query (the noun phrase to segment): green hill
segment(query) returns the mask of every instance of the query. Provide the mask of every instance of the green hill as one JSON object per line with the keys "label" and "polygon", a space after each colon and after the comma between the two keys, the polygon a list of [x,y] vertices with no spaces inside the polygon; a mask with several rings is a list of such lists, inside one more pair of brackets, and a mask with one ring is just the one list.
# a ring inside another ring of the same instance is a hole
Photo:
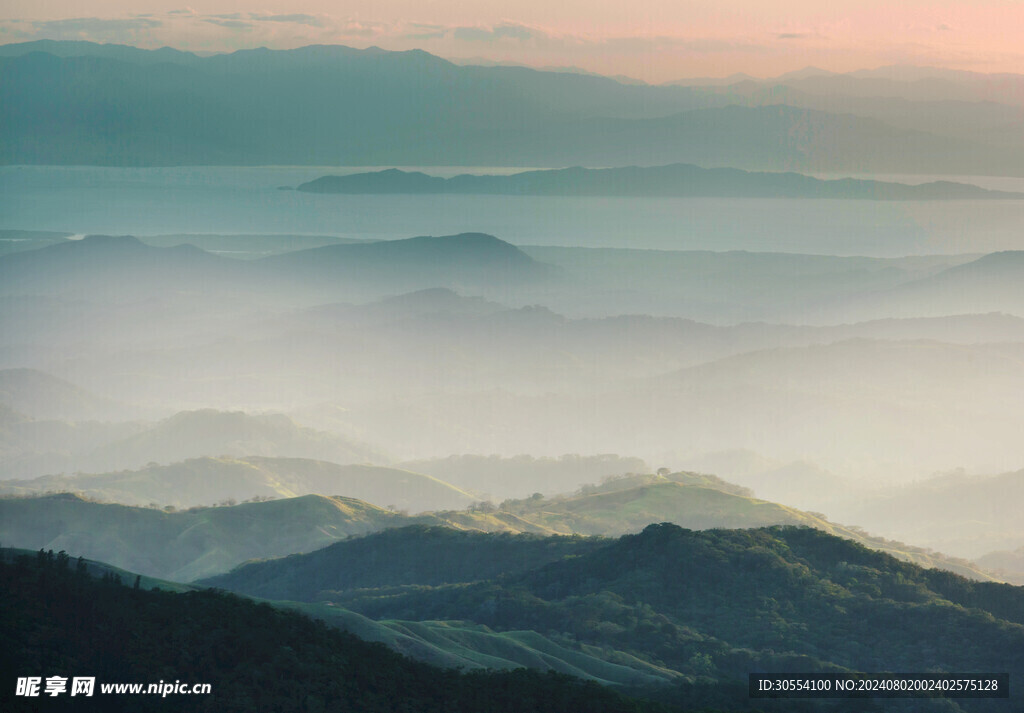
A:
{"label": "green hill", "polygon": [[577,537],[547,537],[533,534],[487,533],[454,530],[446,527],[420,525],[406,527],[339,542],[312,553],[246,564],[227,574],[204,579],[199,584],[221,586],[264,598],[315,601],[326,597],[325,591],[407,585],[437,585],[490,579],[503,575],[520,574],[550,562],[590,551],[604,544],[601,539]]}
{"label": "green hill", "polygon": [[[724,492],[715,488],[665,481],[618,490],[543,501],[517,501],[525,504],[511,506],[515,512],[559,531],[598,535],[618,535],[639,530],[651,523],[668,521],[695,529],[719,527],[757,527],[772,524],[799,524],[820,526],[821,522],[812,516],[777,504]],[[521,506],[525,512],[518,513]]]}
{"label": "green hill", "polygon": [[[72,494],[0,499],[0,541],[18,547],[63,549],[152,576],[184,581],[226,572],[247,559],[264,559],[313,550],[347,537],[415,524],[440,525],[463,531],[544,535],[617,535],[639,531],[652,522],[670,522],[690,528],[806,525],[886,551],[902,559],[953,571],[982,581],[994,578],[973,564],[903,544],[869,536],[864,531],[831,523],[815,515],[732,492],[738,488],[711,476],[682,473],[621,478],[588,489],[596,492],[558,498],[533,497],[496,506],[484,503],[461,510],[440,510],[411,517],[347,496],[307,495],[218,507],[195,507],[178,511],[100,503]],[[331,476],[320,483],[326,493],[350,483],[352,488],[379,488],[394,500],[418,494],[448,497],[455,491],[441,482],[404,471],[360,466],[349,468],[310,461],[282,461],[292,472],[275,459],[247,459],[238,462],[203,459],[166,468],[159,467],[98,478],[94,492],[112,494],[135,488],[170,494],[177,476],[182,487],[195,483],[215,494],[219,477],[243,477],[248,484],[272,485],[287,491],[300,482],[294,473]],[[63,479],[51,481],[58,488]],[[276,469],[263,468],[267,461]]]}
{"label": "green hill", "polygon": [[275,607],[295,609],[370,641],[379,642],[413,659],[447,668],[505,670],[524,667],[545,671],[554,671],[601,683],[634,689],[638,687],[658,687],[677,678],[678,673],[632,656],[581,645],[568,639],[528,630],[496,632],[487,627],[464,621],[435,621],[373,620],[351,611],[329,604],[271,601]]}
{"label": "green hill", "polygon": [[378,507],[350,498],[311,495],[275,501],[242,504],[231,507],[207,507],[175,512],[92,502],[75,495],[65,494],[44,497],[0,499],[0,542],[23,548],[64,550],[150,576],[185,582],[227,570],[246,560],[309,551],[351,535],[377,531],[406,520]]}
{"label": "green hill", "polygon": [[[177,593],[125,586],[115,578],[92,579],[63,556],[51,553],[0,562],[0,632],[5,643],[0,649],[0,667],[10,676],[95,676],[93,697],[53,700],[53,708],[70,699],[72,709],[86,711],[208,711],[227,713],[260,710],[291,711],[335,711],[341,713],[464,711],[515,713],[562,713],[569,710],[620,713],[664,710],[658,706],[627,699],[608,689],[565,676],[528,671],[462,673],[428,666],[298,614],[215,591]],[[103,684],[128,681],[147,682],[166,681],[210,684],[209,693],[187,696],[171,694],[172,705],[159,696],[109,694],[103,692]],[[0,690],[0,708],[6,711],[37,710],[51,698],[17,698],[13,684]]]}
{"label": "green hill", "polygon": [[574,533],[612,536],[638,532],[651,523],[666,522],[690,529],[749,528],[776,525],[794,525],[810,527],[844,538],[923,566],[944,569],[976,580],[998,581],[996,577],[967,560],[949,557],[929,549],[870,535],[863,528],[833,523],[822,515],[751,497],[749,491],[711,475],[684,473],[636,475],[612,479],[600,486],[585,486],[578,494],[546,500],[533,498],[505,503],[503,507],[527,521],[535,523],[557,533]]}
{"label": "green hill", "polygon": [[[333,594],[333,603],[373,618],[468,620],[499,632],[526,629],[560,633],[583,644],[630,655],[685,675],[667,697],[682,701],[693,694],[693,676],[739,685],[750,671],[1024,671],[1024,588],[1001,584],[973,582],[947,572],[924,569],[811,528],[692,531],[662,523],[573,557],[566,557],[522,574],[474,584],[349,590]],[[918,710],[973,710],[970,703],[930,707],[923,702]],[[723,687],[708,705],[736,706]]]}

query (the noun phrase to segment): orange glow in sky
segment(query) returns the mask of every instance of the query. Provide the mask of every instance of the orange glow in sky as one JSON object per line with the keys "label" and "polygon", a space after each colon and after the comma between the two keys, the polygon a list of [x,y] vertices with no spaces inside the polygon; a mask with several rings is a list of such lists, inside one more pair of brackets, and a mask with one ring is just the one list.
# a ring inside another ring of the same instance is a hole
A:
{"label": "orange glow in sky", "polygon": [[217,0],[203,4],[169,4],[160,0],[6,0],[0,10],[0,44],[47,38],[121,43],[153,48],[167,45],[193,51],[223,51],[262,46],[284,49],[311,44],[332,44],[400,50],[420,48],[444,57],[518,63],[533,66],[573,66],[605,74],[621,74],[655,82],[698,76],[725,76],[739,72],[768,77],[810,66],[841,72],[893,64],[943,67],[984,72],[1024,73],[1024,2],[1013,0],[967,2],[947,0],[859,0],[719,1],[635,0],[629,3],[574,0],[522,0],[518,2],[429,0],[356,0],[344,4],[311,0],[268,0],[258,6],[238,0]]}

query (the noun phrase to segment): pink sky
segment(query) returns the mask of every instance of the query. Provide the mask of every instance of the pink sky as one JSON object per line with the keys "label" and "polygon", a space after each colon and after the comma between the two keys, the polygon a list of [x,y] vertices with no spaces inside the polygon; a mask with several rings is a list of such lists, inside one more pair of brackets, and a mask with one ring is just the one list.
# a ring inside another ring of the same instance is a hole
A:
{"label": "pink sky", "polygon": [[880,0],[789,0],[785,1],[639,0],[612,3],[577,0],[522,0],[518,2],[430,0],[353,0],[342,4],[306,0],[269,0],[259,5],[232,0],[177,5],[155,0],[5,0],[0,11],[0,44],[43,38],[114,42],[152,48],[167,45],[195,51],[222,51],[261,46],[288,48],[317,43],[404,50],[418,47],[448,58],[479,58],[538,66],[574,66],[605,74],[621,74],[656,82],[695,76],[724,76],[741,71],[756,76],[771,76],[812,65],[838,72],[896,64],[936,66],[985,72],[1024,73],[1024,2],[1014,0],[965,2],[948,0],[903,0],[897,4]]}

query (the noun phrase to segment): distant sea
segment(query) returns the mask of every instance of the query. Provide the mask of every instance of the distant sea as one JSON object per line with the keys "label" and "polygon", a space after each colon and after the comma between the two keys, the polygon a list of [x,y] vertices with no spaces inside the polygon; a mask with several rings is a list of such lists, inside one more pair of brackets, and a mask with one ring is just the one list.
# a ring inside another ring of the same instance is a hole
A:
{"label": "distant sea", "polygon": [[[322,195],[283,190],[323,175],[377,170],[381,167],[205,167],[137,168],[0,166],[0,229],[63,231],[76,234],[98,233],[147,235],[177,233],[326,234],[352,238],[385,239],[484,231],[515,244],[715,251],[740,250],[879,256],[986,252],[1024,248],[1024,201],[887,202],[771,199],[518,197],[514,196],[370,196]],[[914,184],[931,180],[958,180],[996,189],[1024,191],[1024,179],[908,176],[897,178]],[[445,176],[466,173],[510,173],[525,169],[497,167],[402,167]]]}

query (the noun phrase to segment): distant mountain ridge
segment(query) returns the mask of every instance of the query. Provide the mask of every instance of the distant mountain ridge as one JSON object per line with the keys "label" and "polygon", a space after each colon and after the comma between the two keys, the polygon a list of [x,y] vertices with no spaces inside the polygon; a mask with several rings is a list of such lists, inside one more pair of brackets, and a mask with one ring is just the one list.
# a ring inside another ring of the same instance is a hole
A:
{"label": "distant mountain ridge", "polygon": [[391,265],[415,263],[424,258],[436,261],[444,261],[468,265],[521,267],[534,270],[538,263],[514,246],[491,235],[480,233],[462,233],[448,236],[420,236],[406,239],[332,245],[296,251],[266,258],[261,261],[272,265],[316,263],[332,258],[349,260],[353,264],[363,268],[367,263],[379,264],[386,263]]}
{"label": "distant mountain ridge", "polygon": [[500,175],[464,174],[449,178],[392,169],[377,172],[324,176],[298,186],[296,190],[314,193],[361,194],[466,194],[580,196],[798,198],[888,200],[1023,199],[1024,193],[986,190],[969,184],[939,181],[916,185],[849,178],[824,180],[795,173],[757,173],[729,168],[706,169],[690,164],[674,164],[665,166],[592,169],[578,167]]}
{"label": "distant mountain ridge", "polygon": [[124,406],[106,398],[94,394],[72,383],[36,369],[26,368],[0,369],[0,402],[16,412],[35,419],[48,419],[72,421],[103,420],[125,410]]}
{"label": "distant mountain ridge", "polygon": [[110,294],[125,294],[133,291],[166,293],[190,289],[223,290],[240,284],[245,268],[244,263],[215,255],[184,243],[171,247],[152,247],[129,235],[90,235],[78,240],[69,240],[37,249],[0,256],[0,293],[41,294],[58,293],[96,300]]}
{"label": "distant mountain ridge", "polygon": [[36,249],[0,255],[0,294],[55,295],[122,302],[153,296],[196,295],[225,301],[266,300],[279,305],[282,299],[295,299],[312,305],[356,293],[361,301],[392,296],[398,293],[433,288],[475,288],[536,282],[556,275],[557,270],[533,258],[514,245],[487,233],[463,233],[454,235],[424,236],[390,240],[339,243],[300,249],[251,260],[239,260],[208,252],[186,243],[164,248],[149,245],[132,236],[91,235]]}
{"label": "distant mountain ridge", "polygon": [[283,457],[315,459],[344,464],[384,460],[383,454],[378,450],[355,440],[301,426],[283,414],[250,414],[240,411],[219,411],[212,408],[192,411],[183,411],[160,421],[145,430],[126,439],[102,445],[84,458],[85,466],[92,470],[115,470],[140,467],[151,462],[166,464],[211,455]]}
{"label": "distant mountain ridge", "polygon": [[[8,46],[0,55],[4,81],[0,86],[0,164],[151,166],[168,165],[347,165],[351,166],[468,165],[484,166],[657,165],[669,161],[760,170],[842,171],[968,175],[1023,175],[1024,149],[1013,137],[1017,118],[998,124],[1001,112],[987,112],[980,131],[974,122],[948,136],[930,132],[937,126],[927,110],[916,114],[925,118],[886,124],[887,114],[869,109],[857,116],[830,105],[779,106],[751,102],[730,88],[627,85],[605,77],[507,67],[459,66],[423,51],[392,52],[319,45],[279,51],[262,48],[206,57],[166,50],[151,51],[78,42],[70,47],[50,42]],[[793,79],[799,84],[833,77]],[[888,82],[846,77],[849,82]]]}
{"label": "distant mountain ridge", "polygon": [[1024,250],[1007,250],[986,254],[972,261],[952,266],[938,273],[897,286],[892,289],[864,295],[848,302],[849,314],[855,319],[875,317],[884,309],[890,314],[914,314],[926,316],[938,316],[951,313],[951,308],[964,313],[1002,312],[1024,317],[1024,291],[1020,288],[1024,277]]}
{"label": "distant mountain ridge", "polygon": [[308,281],[312,284],[335,284],[341,282],[371,285],[379,291],[386,286],[403,292],[455,285],[477,287],[504,284],[512,285],[537,282],[556,275],[554,269],[533,259],[517,247],[491,235],[480,233],[464,233],[450,236],[420,236],[406,239],[361,243],[332,245],[273,256],[257,261],[258,266],[290,280]]}

